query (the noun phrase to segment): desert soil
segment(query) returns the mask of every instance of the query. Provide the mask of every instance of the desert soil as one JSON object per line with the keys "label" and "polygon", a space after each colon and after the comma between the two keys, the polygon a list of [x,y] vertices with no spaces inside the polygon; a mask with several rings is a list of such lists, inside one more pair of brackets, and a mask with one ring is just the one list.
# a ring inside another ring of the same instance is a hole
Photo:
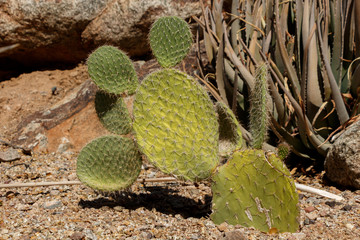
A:
{"label": "desert soil", "polygon": [[[17,188],[0,188],[0,239],[161,239],[360,239],[360,191],[340,190],[326,183],[323,179],[323,172],[308,174],[312,171],[293,171],[295,181],[340,195],[346,200],[339,202],[312,194],[299,192],[300,224],[298,232],[274,234],[263,233],[251,228],[245,228],[241,226],[231,226],[226,224],[216,225],[210,220],[211,208],[211,192],[208,181],[195,185],[189,182],[182,182],[136,183],[128,192],[110,196],[104,196],[83,185],[75,185]],[[50,70],[27,73],[0,83],[0,139],[9,141],[17,126],[23,118],[37,111],[45,110],[60,101],[68,92],[88,79],[85,65],[81,65],[71,70]],[[33,152],[29,155],[20,153],[21,159],[8,162],[0,161],[0,184],[51,181],[76,181],[76,159],[78,151],[82,146],[77,146],[62,153],[46,149]],[[143,167],[140,178],[152,178],[165,176],[146,163]],[[0,143],[0,152],[6,152],[10,147]],[[57,93],[52,95],[52,88],[56,86]]]}

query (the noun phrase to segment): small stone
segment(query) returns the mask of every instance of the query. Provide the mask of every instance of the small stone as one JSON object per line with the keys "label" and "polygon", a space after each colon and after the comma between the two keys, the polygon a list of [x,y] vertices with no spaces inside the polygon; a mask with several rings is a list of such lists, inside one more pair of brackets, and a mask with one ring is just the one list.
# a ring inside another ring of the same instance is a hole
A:
{"label": "small stone", "polygon": [[48,209],[54,209],[61,206],[62,204],[62,202],[57,200],[52,200],[54,201],[49,201],[44,203],[43,206],[43,208]]}
{"label": "small stone", "polygon": [[349,229],[350,230],[354,230],[352,229],[356,226],[352,225],[354,224],[348,223],[344,226],[347,226],[345,227]]}
{"label": "small stone", "polygon": [[340,210],[349,211],[351,210],[353,206],[349,204],[347,204]]}
{"label": "small stone", "polygon": [[86,236],[85,235],[84,233],[76,232],[74,232],[70,237],[71,240],[84,240]]}
{"label": "small stone", "polygon": [[224,222],[225,223],[222,223],[216,227],[219,229],[219,231],[223,232],[227,230],[228,228],[228,224]]}
{"label": "small stone", "polygon": [[143,231],[140,235],[140,238],[143,239],[151,239],[153,236],[150,232],[146,231],[144,233]]}
{"label": "small stone", "polygon": [[306,213],[305,216],[311,220],[316,220],[318,216],[315,212],[310,212],[312,213]]}
{"label": "small stone", "polygon": [[222,238],[219,239],[226,240],[246,240],[245,236],[243,235],[242,231],[238,230],[233,230],[235,231],[226,232]]}
{"label": "small stone", "polygon": [[303,233],[299,232],[301,233],[293,233],[292,236],[295,237],[296,240],[301,240],[306,239],[306,235],[307,234]]}
{"label": "small stone", "polygon": [[326,201],[325,204],[331,207],[332,208],[333,208],[337,205],[338,205],[342,204],[335,201]]}
{"label": "small stone", "polygon": [[0,161],[13,161],[17,160],[21,158],[21,156],[17,150],[12,148],[10,148],[4,152],[0,152]]}
{"label": "small stone", "polygon": [[312,206],[309,206],[304,209],[306,213],[310,213],[314,211],[315,209],[316,211],[316,208]]}

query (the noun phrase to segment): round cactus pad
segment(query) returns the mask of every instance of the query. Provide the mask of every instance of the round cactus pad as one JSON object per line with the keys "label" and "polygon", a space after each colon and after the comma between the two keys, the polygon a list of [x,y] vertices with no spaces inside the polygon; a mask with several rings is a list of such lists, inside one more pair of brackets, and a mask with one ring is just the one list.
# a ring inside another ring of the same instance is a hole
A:
{"label": "round cactus pad", "polygon": [[106,129],[113,133],[123,135],[130,133],[132,131],[131,120],[128,110],[124,101],[121,97],[103,92],[104,91],[97,91],[95,98],[95,108],[100,121]]}
{"label": "round cactus pad", "polygon": [[137,147],[132,139],[126,138],[119,136],[105,136],[95,139],[84,147],[79,154],[77,161],[77,175],[80,181],[91,188],[104,192],[112,192],[122,190],[128,188],[137,178],[140,172],[142,163],[140,154]]}
{"label": "round cactus pad", "polygon": [[141,84],[136,93],[133,112],[134,116],[134,122],[133,127],[136,133],[137,141],[142,151],[152,163],[162,171],[173,175],[181,179],[196,181],[208,178],[215,168],[218,163],[218,124],[216,114],[213,106],[208,95],[195,80],[183,73],[172,69],[166,69],[152,73],[146,77]]}
{"label": "round cactus pad", "polygon": [[246,150],[234,152],[233,157],[214,174],[212,186],[213,197],[212,208],[213,212],[211,217],[215,224],[220,224],[224,222],[234,225],[239,224],[246,227],[254,227],[262,231],[267,232],[271,229],[276,229],[280,232],[295,232],[298,228],[298,223],[297,219],[299,212],[297,205],[298,201],[298,195],[296,191],[295,186],[288,170],[281,161],[275,154],[266,154],[261,150]]}
{"label": "round cactus pad", "polygon": [[126,54],[121,51],[115,47],[109,46],[101,46],[92,53],[89,57],[87,61],[89,75],[98,87],[110,93],[119,94],[127,93],[128,94],[133,94],[137,88],[138,82],[137,76],[133,65],[131,61]]}
{"label": "round cactus pad", "polygon": [[190,29],[187,23],[182,19],[178,17],[172,16],[168,16],[159,18],[153,25],[150,31],[150,45],[154,55],[161,66],[166,68],[175,66],[183,60],[188,53],[190,49],[192,42],[192,37]]}

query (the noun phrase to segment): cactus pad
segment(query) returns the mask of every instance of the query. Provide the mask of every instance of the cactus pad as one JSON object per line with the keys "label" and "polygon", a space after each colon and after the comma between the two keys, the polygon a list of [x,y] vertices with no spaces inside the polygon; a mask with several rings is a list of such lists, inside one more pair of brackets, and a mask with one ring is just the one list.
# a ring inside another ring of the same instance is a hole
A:
{"label": "cactus pad", "polygon": [[220,155],[227,155],[232,152],[236,149],[241,149],[243,144],[242,134],[240,129],[240,125],[232,111],[222,102],[216,102],[216,110],[218,114],[219,128],[219,141]]}
{"label": "cactus pad", "polygon": [[269,116],[267,103],[269,102],[268,88],[267,77],[267,67],[265,63],[259,66],[256,72],[255,83],[254,87],[251,91],[250,98],[250,102],[251,106],[250,111],[250,131],[252,135],[253,139],[252,144],[253,148],[257,149],[261,149],[264,142],[266,141],[269,122]]}
{"label": "cactus pad", "polygon": [[190,29],[188,25],[185,21],[178,17],[172,16],[168,16],[159,18],[153,25],[150,31],[150,45],[154,55],[157,59],[160,65],[165,68],[172,67],[181,62],[189,52],[192,42],[192,37]]}
{"label": "cactus pad", "polygon": [[136,138],[141,150],[153,164],[162,171],[173,175],[181,179],[196,181],[208,178],[218,163],[218,124],[216,114],[212,102],[207,94],[195,80],[183,73],[172,69],[165,69],[153,73],[147,76],[142,82],[136,93],[133,112],[134,116],[134,120],[133,127],[136,133]]}
{"label": "cactus pad", "polygon": [[297,219],[299,212],[297,205],[298,201],[298,196],[293,181],[290,177],[290,174],[279,158],[272,154],[265,155],[264,151],[259,150],[236,151],[225,165],[221,166],[214,176],[212,185],[213,199],[213,212],[211,217],[215,224],[226,222],[233,225],[239,224],[247,227],[251,226],[266,232],[274,228],[281,232],[287,231],[294,232],[298,229],[298,223]]}
{"label": "cactus pad", "polygon": [[128,110],[124,101],[121,97],[114,95],[108,94],[102,91],[97,91],[95,98],[95,108],[100,121],[106,129],[113,133],[123,135],[130,133],[132,129],[130,116]]}
{"label": "cactus pad", "polygon": [[137,178],[140,172],[142,163],[140,154],[137,147],[132,139],[119,136],[114,136],[110,135],[97,138],[85,146],[78,155],[77,164],[77,175],[80,181],[86,185],[96,190],[104,192],[112,192],[122,190],[128,188]]}
{"label": "cactus pad", "polygon": [[89,75],[98,87],[110,93],[119,94],[127,93],[128,94],[133,94],[137,88],[138,82],[137,76],[133,65],[131,61],[126,54],[121,51],[115,47],[109,46],[102,46],[95,50],[89,57],[87,61]]}

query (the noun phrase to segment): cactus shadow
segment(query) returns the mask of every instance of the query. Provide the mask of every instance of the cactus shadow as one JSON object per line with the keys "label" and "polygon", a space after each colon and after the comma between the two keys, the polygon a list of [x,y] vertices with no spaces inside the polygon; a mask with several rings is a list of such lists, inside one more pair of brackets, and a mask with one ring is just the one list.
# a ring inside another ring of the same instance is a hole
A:
{"label": "cactus shadow", "polygon": [[151,210],[155,209],[159,212],[170,215],[180,215],[184,218],[188,218],[190,217],[197,218],[208,217],[211,212],[211,195],[203,195],[201,199],[197,200],[180,195],[176,190],[165,187],[157,187],[146,187],[144,192],[137,193],[131,192],[124,192],[108,197],[101,197],[94,200],[80,200],[79,206],[83,208],[94,208],[98,209],[104,207],[108,207],[113,208],[119,206],[129,210],[135,210],[142,207]]}

